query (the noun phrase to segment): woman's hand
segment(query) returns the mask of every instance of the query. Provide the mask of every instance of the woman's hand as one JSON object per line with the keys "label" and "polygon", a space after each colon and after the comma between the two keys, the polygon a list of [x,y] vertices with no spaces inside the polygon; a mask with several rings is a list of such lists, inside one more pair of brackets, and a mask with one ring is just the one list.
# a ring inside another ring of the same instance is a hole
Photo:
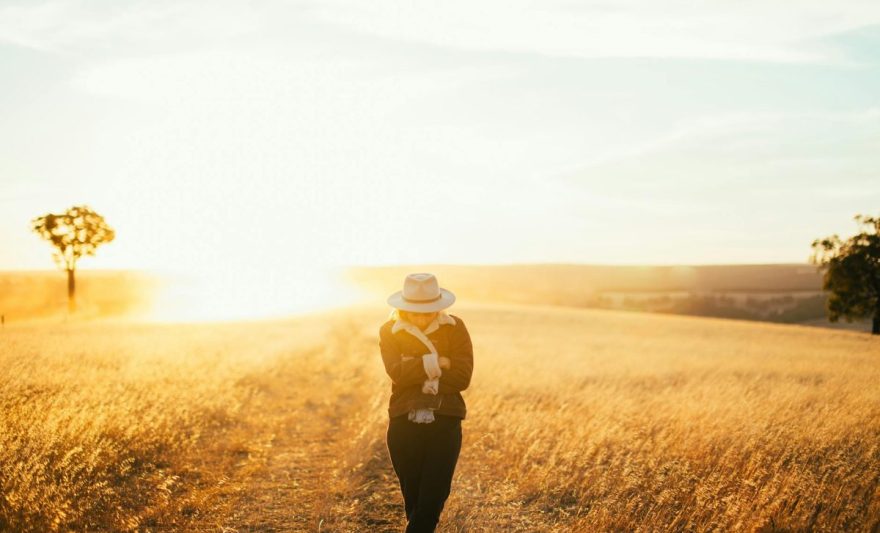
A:
{"label": "woman's hand", "polygon": [[451,361],[449,358],[441,356],[440,358],[439,356],[439,364],[440,368],[444,368],[447,369],[451,368]]}

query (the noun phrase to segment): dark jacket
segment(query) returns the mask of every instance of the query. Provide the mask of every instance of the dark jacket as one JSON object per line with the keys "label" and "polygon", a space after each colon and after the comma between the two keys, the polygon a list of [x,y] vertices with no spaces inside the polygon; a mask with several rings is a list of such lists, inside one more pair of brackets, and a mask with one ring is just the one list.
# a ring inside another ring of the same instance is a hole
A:
{"label": "dark jacket", "polygon": [[[466,406],[461,394],[470,384],[473,367],[473,351],[471,339],[464,323],[458,316],[449,314],[457,324],[443,324],[427,336],[434,345],[439,355],[449,358],[451,362],[449,369],[443,369],[439,382],[439,391],[437,396],[423,393],[421,389],[424,382],[428,377],[425,372],[421,356],[429,352],[427,347],[418,339],[403,329],[395,333],[390,332],[395,321],[390,319],[380,327],[379,336],[380,351],[386,371],[392,381],[392,391],[388,410],[390,418],[407,413],[412,409],[423,407],[436,407],[435,414],[466,417]],[[404,355],[414,358],[403,361]]]}

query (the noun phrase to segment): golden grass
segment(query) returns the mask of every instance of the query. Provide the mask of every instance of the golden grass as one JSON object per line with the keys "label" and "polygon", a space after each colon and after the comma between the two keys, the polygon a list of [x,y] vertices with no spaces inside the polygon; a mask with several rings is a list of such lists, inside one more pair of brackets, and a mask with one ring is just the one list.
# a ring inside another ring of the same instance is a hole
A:
{"label": "golden grass", "polygon": [[[466,396],[469,410],[454,488],[441,523],[441,531],[746,530],[869,531],[880,526],[880,343],[869,335],[812,328],[705,319],[531,306],[459,305],[450,310],[465,319],[475,346],[475,375]],[[165,326],[112,323],[16,326],[0,332],[0,530],[182,530],[399,531],[402,524],[402,503],[384,445],[389,384],[379,357],[376,334],[387,313],[382,307],[358,308],[275,322]]]}

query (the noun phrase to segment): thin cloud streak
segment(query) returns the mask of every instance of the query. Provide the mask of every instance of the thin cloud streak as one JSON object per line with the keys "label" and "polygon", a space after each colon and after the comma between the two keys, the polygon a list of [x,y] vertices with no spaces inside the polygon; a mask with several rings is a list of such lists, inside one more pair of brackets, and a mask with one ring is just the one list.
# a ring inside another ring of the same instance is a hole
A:
{"label": "thin cloud streak", "polygon": [[[846,112],[825,112],[775,113],[741,112],[704,116],[685,120],[670,132],[655,138],[616,150],[611,150],[600,156],[548,172],[550,177],[562,181],[577,181],[579,176],[587,170],[613,165],[617,163],[666,152],[693,150],[696,145],[713,143],[725,138],[744,136],[750,133],[760,135],[766,138],[782,138],[794,131],[789,125],[794,122],[821,122],[830,127],[847,128],[858,126],[880,125],[880,107],[871,107],[866,109]],[[745,151],[741,154],[744,159],[749,157],[750,152]],[[821,153],[813,153],[817,157],[823,157]]]}
{"label": "thin cloud streak", "polygon": [[277,18],[307,22],[332,24],[354,31],[395,40],[471,50],[544,54],[551,56],[693,58],[767,62],[847,64],[855,61],[826,38],[880,23],[880,3],[869,1],[828,2],[815,0],[774,4],[756,0],[733,3],[677,1],[658,3],[633,0],[576,3],[548,0],[539,4],[524,0],[451,0],[443,3],[425,2],[327,0],[312,2],[265,2],[255,5],[219,0],[208,3],[195,1],[146,1],[97,3],[77,1],[51,0],[40,2],[13,2],[0,6],[0,42],[54,52],[67,52],[110,44],[136,46],[198,45],[268,30]]}
{"label": "thin cloud streak", "polygon": [[55,53],[77,55],[87,50],[149,46],[160,47],[204,44],[213,40],[228,38],[257,31],[263,24],[257,11],[243,4],[224,0],[214,0],[209,4],[193,0],[165,1],[89,2],[83,1],[50,0],[9,2],[0,6],[0,42]]}
{"label": "thin cloud streak", "polygon": [[545,1],[538,6],[532,1],[486,1],[456,0],[440,3],[416,1],[379,0],[367,3],[346,0],[316,3],[314,10],[322,20],[363,32],[398,40],[473,50],[533,53],[553,56],[694,58],[793,63],[850,63],[844,51],[823,41],[827,37],[880,22],[880,5],[876,2],[848,2],[844,5],[822,1],[799,2],[796,7],[788,3],[774,4],[756,0],[733,3],[680,1],[657,3],[636,0],[574,4],[562,1]]}

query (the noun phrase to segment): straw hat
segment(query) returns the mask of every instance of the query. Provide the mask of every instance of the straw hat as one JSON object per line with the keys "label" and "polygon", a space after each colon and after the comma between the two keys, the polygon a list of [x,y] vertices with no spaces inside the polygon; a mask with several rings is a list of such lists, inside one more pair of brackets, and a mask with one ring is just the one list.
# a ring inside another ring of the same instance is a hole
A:
{"label": "straw hat", "polygon": [[421,312],[429,312],[438,311],[453,305],[456,296],[450,291],[440,287],[435,276],[429,273],[413,273],[407,275],[404,281],[403,290],[391,294],[387,299],[387,303],[393,307],[404,311]]}

